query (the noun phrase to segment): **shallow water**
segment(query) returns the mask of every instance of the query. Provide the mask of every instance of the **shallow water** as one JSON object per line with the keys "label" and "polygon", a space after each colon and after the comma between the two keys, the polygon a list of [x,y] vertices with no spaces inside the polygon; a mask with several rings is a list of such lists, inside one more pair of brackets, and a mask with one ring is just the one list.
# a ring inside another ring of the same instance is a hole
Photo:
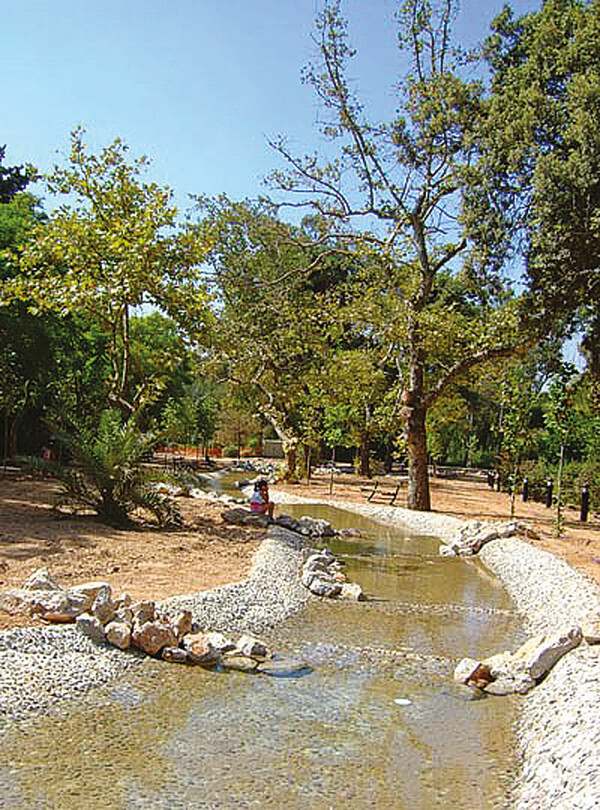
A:
{"label": "shallow water", "polygon": [[409,537],[348,512],[312,506],[284,508],[289,513],[326,517],[338,528],[359,527],[362,537],[337,539],[327,545],[346,562],[346,574],[372,596],[368,603],[312,601],[307,609],[271,634],[270,643],[286,654],[298,655],[312,666],[311,673],[297,678],[210,672],[149,661],[143,676],[129,677],[81,702],[66,716],[40,719],[14,729],[0,747],[0,807],[105,808],[248,807],[336,808],[350,802],[357,808],[462,808],[476,804],[479,808],[507,807],[506,795],[514,768],[512,725],[516,698],[471,699],[471,693],[453,686],[452,671],[457,658],[467,655],[485,655],[518,645],[522,635],[503,591],[479,564],[439,558],[435,539]]}

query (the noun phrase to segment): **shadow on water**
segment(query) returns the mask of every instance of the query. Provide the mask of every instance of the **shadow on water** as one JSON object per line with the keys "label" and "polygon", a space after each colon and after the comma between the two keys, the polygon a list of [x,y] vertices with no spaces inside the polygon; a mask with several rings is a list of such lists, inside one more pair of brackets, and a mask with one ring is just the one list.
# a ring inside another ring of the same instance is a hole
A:
{"label": "shadow on water", "polygon": [[336,808],[349,802],[358,808],[462,808],[476,804],[480,808],[504,808],[514,768],[512,724],[516,698],[473,700],[471,693],[453,686],[452,673],[457,658],[467,655],[485,655],[515,646],[522,640],[519,625],[501,588],[479,565],[436,557],[438,541],[429,537],[412,537],[342,510],[312,506],[286,508],[291,513],[325,517],[338,528],[359,527],[361,538],[335,538],[327,545],[344,560],[347,575],[375,598],[366,604],[314,600],[303,612],[280,627],[268,639],[275,648],[304,659],[311,668],[304,677],[282,678],[206,671],[149,661],[142,676],[130,676],[81,702],[67,715],[20,725],[8,734],[0,747],[0,789],[7,807],[107,808],[244,807]]}

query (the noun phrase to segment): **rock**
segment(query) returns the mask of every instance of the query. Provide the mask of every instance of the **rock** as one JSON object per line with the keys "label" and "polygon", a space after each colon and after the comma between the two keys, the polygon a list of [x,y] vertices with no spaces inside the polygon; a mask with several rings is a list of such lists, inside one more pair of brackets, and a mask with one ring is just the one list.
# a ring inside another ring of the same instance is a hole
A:
{"label": "rock", "polygon": [[111,621],[104,628],[107,641],[112,645],[124,650],[130,647],[132,639],[131,625],[118,621]]}
{"label": "rock", "polygon": [[106,625],[114,619],[115,615],[115,607],[111,598],[111,590],[109,586],[108,588],[99,590],[93,603],[90,612],[97,617],[102,624]]}
{"label": "rock", "polygon": [[266,657],[268,654],[268,647],[259,639],[249,635],[244,635],[239,638],[234,652],[250,657]]}
{"label": "rock", "polygon": [[220,660],[220,665],[225,669],[234,670],[244,672],[256,672],[259,665],[258,661],[250,657],[234,652],[225,654]]}
{"label": "rock", "polygon": [[133,610],[127,606],[122,606],[115,610],[113,621],[118,622],[125,624],[131,628],[133,626],[134,618]]}
{"label": "rock", "polygon": [[209,645],[220,655],[233,650],[237,647],[220,632],[207,632],[205,635]]}
{"label": "rock", "polygon": [[163,647],[161,654],[162,659],[170,663],[177,663],[186,664],[190,663],[187,651],[178,647]]}
{"label": "rock", "polygon": [[123,608],[132,606],[133,600],[131,596],[128,592],[123,592],[119,597],[113,600],[115,608],[117,611]]}
{"label": "rock", "polygon": [[106,637],[103,625],[99,621],[96,617],[88,613],[80,614],[76,619],[77,627],[94,642],[99,644],[106,642]]}
{"label": "rock", "polygon": [[78,596],[66,591],[35,591],[35,597],[31,600],[29,609],[32,614],[37,614],[47,621],[61,623],[74,622],[76,617],[85,612],[89,600],[84,596]]}
{"label": "rock", "polygon": [[277,677],[300,677],[313,671],[311,665],[300,659],[288,658],[290,659],[272,659],[258,664],[257,671],[266,675]]}
{"label": "rock", "polygon": [[182,640],[183,647],[186,652],[191,663],[206,665],[207,664],[212,664],[219,660],[219,654],[211,646],[205,634],[201,632],[185,635]]}
{"label": "rock", "polygon": [[583,637],[588,644],[600,644],[600,617],[596,618],[588,618],[582,625],[582,631]]}
{"label": "rock", "polygon": [[44,567],[36,570],[26,581],[21,588],[27,591],[35,591],[39,590],[48,591],[64,591],[64,589],[51,577],[47,568]]}
{"label": "rock", "polygon": [[110,599],[111,594],[111,586],[106,582],[87,582],[71,587],[69,590],[70,593],[83,597],[86,601],[86,606],[85,610],[89,611],[93,604],[97,596],[101,592],[107,592]]}
{"label": "rock", "polygon": [[199,632],[185,635],[182,640],[183,647],[189,652],[190,658],[194,663],[205,664],[214,663],[219,660],[224,653],[235,649],[235,645],[230,642],[225,636],[220,633],[214,632]]}
{"label": "rock", "polygon": [[582,631],[578,626],[568,630],[549,635],[542,635],[531,638],[515,652],[503,652],[481,661],[470,659],[463,659],[455,670],[454,677],[457,682],[481,688],[492,694],[503,695],[515,693],[526,694],[544,677],[562,656],[579,645],[582,639]]}
{"label": "rock", "polygon": [[341,592],[342,586],[340,583],[336,582],[332,579],[326,579],[321,576],[314,576],[310,582],[309,589],[314,594],[319,596],[330,597],[336,596]]}
{"label": "rock", "polygon": [[452,547],[445,545],[441,545],[439,548],[439,555],[445,557],[457,557],[457,552]]}
{"label": "rock", "polygon": [[133,603],[130,607],[133,614],[133,620],[134,624],[140,625],[140,626],[148,622],[154,621],[156,613],[155,602],[150,600]]}
{"label": "rock", "polygon": [[325,520],[312,518],[308,516],[302,516],[298,521],[300,533],[307,536],[322,537],[333,536],[337,533],[329,522]]}
{"label": "rock", "polygon": [[492,522],[483,522],[476,520],[464,524],[455,534],[449,543],[440,547],[440,555],[445,556],[452,556],[450,550],[456,555],[465,556],[477,554],[484,545],[493,540],[501,537],[503,538],[518,535],[534,538],[537,534],[524,523],[516,520]]}
{"label": "rock", "polygon": [[515,653],[514,657],[515,661],[523,661],[533,679],[538,680],[549,671],[562,656],[579,645],[582,640],[582,632],[580,627],[573,627],[568,630],[559,632],[555,634],[543,636],[537,640],[535,638],[530,640]]}
{"label": "rock", "polygon": [[192,629],[192,614],[190,610],[183,610],[174,621],[174,628],[179,642],[185,635],[190,633]]}
{"label": "rock", "polygon": [[154,622],[146,622],[135,628],[132,634],[132,641],[134,645],[151,655],[156,655],[165,647],[177,647],[178,640],[174,630],[171,626],[160,622],[152,621]]}
{"label": "rock", "polygon": [[348,528],[344,529],[338,530],[338,534],[343,537],[360,537],[362,533],[359,529],[353,528]]}
{"label": "rock", "polygon": [[457,683],[480,688],[485,688],[493,679],[489,667],[474,659],[468,658],[463,658],[454,670],[454,679]]}
{"label": "rock", "polygon": [[349,600],[360,601],[364,601],[366,598],[361,586],[357,583],[352,583],[344,582],[341,587],[341,590],[339,594],[339,598]]}

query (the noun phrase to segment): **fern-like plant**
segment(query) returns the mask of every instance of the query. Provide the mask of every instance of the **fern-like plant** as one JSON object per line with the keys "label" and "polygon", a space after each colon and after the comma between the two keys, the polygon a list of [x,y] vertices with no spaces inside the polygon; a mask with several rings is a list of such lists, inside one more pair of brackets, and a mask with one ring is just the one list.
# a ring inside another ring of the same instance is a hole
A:
{"label": "fern-like plant", "polygon": [[155,491],[149,486],[143,464],[144,460],[156,444],[157,438],[154,434],[142,432],[138,427],[135,415],[124,423],[118,410],[109,409],[102,412],[97,430],[93,431],[88,428],[78,428],[57,433],[56,437],[67,449],[72,461],[69,465],[57,465],[56,474],[64,487],[55,507],[68,506],[75,509],[85,507],[93,509],[102,521],[114,526],[125,526],[130,524],[132,514],[140,509],[152,513],[160,526],[181,524],[180,512],[171,500]]}

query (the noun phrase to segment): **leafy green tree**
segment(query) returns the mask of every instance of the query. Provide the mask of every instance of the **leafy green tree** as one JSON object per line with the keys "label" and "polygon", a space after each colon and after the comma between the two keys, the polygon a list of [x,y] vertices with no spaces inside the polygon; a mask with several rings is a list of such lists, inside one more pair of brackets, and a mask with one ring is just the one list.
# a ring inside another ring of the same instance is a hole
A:
{"label": "leafy green tree", "polygon": [[481,183],[471,191],[469,219],[483,244],[489,244],[488,235],[503,248],[497,259],[524,260],[527,280],[533,292],[529,302],[543,326],[566,320],[572,326],[575,316],[579,317],[590,368],[600,378],[600,287],[598,272],[600,257],[600,129],[598,125],[600,96],[600,5],[597,0],[546,0],[538,11],[516,18],[508,7],[495,19],[485,50],[492,78],[487,121],[482,136]]}
{"label": "leafy green tree", "polygon": [[6,144],[0,148],[0,204],[8,204],[19,192],[23,192],[28,185],[36,178],[36,171],[30,166],[18,166],[6,167],[2,165],[6,152]]}
{"label": "leafy green tree", "polygon": [[217,200],[202,200],[204,218],[199,226],[203,239],[212,243],[207,259],[212,267],[219,302],[211,361],[217,378],[238,386],[247,392],[257,414],[272,427],[283,443],[289,478],[294,479],[298,451],[305,427],[312,423],[307,412],[320,406],[312,397],[311,372],[322,365],[329,347],[330,330],[338,328],[332,321],[332,308],[322,265],[316,282],[311,274],[317,263],[308,249],[313,244],[296,229],[278,220],[267,206],[247,202],[235,203],[223,197]]}
{"label": "leafy green tree", "polygon": [[50,192],[67,200],[46,221],[34,227],[20,253],[19,274],[14,276],[4,293],[30,302],[32,313],[49,311],[84,314],[100,326],[107,336],[106,350],[111,369],[107,387],[107,400],[125,415],[132,414],[154,385],[154,380],[147,380],[132,393],[131,317],[136,307],[153,303],[193,334],[203,330],[208,316],[206,292],[201,282],[200,265],[206,251],[196,236],[177,228],[177,211],[171,204],[171,190],[143,182],[141,178],[149,163],[145,157],[128,162],[128,148],[119,138],[97,155],[86,152],[83,129],[72,133],[70,155],[66,168],[57,168],[45,179]]}
{"label": "leafy green tree", "polygon": [[563,511],[564,507],[562,486],[565,457],[565,447],[570,433],[574,426],[573,409],[573,389],[577,375],[575,369],[566,363],[560,374],[556,375],[549,386],[547,406],[544,416],[547,428],[555,435],[559,445],[558,465],[554,498],[554,504],[556,508],[556,515],[553,528],[555,536],[560,536],[564,529],[564,518]]}
{"label": "leafy green tree", "polygon": [[322,224],[321,244],[331,247],[345,237],[360,248],[362,264],[372,271],[362,300],[365,329],[378,332],[379,345],[394,352],[396,418],[402,422],[409,461],[408,507],[427,511],[430,507],[427,456],[426,416],[436,399],[470,369],[493,358],[508,356],[520,341],[516,303],[500,295],[503,281],[488,268],[471,281],[471,294],[481,299],[475,318],[464,318],[457,310],[442,306],[437,281],[441,275],[455,275],[457,262],[468,246],[457,219],[463,192],[478,179],[470,168],[478,153],[477,135],[486,115],[482,83],[464,78],[460,61],[454,58],[450,36],[455,3],[408,0],[397,15],[399,46],[411,65],[399,88],[401,113],[389,122],[370,121],[347,73],[354,52],[348,42],[347,25],[338,2],[331,0],[317,17],[316,38],[321,61],[305,70],[305,79],[312,85],[328,117],[322,128],[326,139],[340,144],[338,156],[325,164],[314,155],[296,157],[282,138],[272,142],[288,168],[273,174],[272,183],[295,196],[294,205],[308,204],[316,211]]}

